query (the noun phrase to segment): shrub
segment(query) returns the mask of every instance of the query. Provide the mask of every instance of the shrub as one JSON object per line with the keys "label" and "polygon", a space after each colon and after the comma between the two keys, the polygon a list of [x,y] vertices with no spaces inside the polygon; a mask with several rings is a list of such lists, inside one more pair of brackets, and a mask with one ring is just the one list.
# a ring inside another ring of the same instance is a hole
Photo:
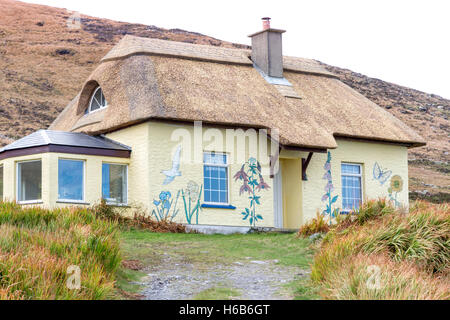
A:
{"label": "shrub", "polygon": [[316,214],[316,218],[314,218],[306,224],[303,225],[298,232],[297,236],[299,237],[304,236],[302,237],[313,235],[311,234],[320,233],[324,233],[328,232],[329,228],[329,227],[326,220],[325,221],[325,216],[317,212]]}
{"label": "shrub", "polygon": [[[322,287],[322,297],[333,299],[450,299],[447,283],[450,281],[449,267],[450,257],[450,213],[448,205],[432,205],[421,202],[413,204],[408,215],[404,215],[388,205],[382,200],[367,202],[361,209],[354,223],[333,227],[324,239],[320,250],[314,259],[311,276],[313,281]],[[376,289],[367,287],[367,281],[371,275],[370,269],[374,266],[379,270],[380,287]]]}
{"label": "shrub", "polygon": [[[117,223],[98,218],[90,210],[72,208],[49,210],[33,207],[26,208],[13,203],[0,203],[0,299],[104,299],[114,288],[115,273],[121,261],[117,231],[118,227]],[[81,287],[78,291],[69,289],[66,284],[69,277],[68,266],[77,265],[81,271]]]}
{"label": "shrub", "polygon": [[361,225],[370,220],[382,217],[386,214],[391,214],[396,210],[391,206],[390,206],[386,200],[382,198],[377,200],[369,200],[363,203],[356,213],[356,218],[357,222]]}
{"label": "shrub", "polygon": [[129,225],[133,227],[144,229],[154,232],[163,233],[186,233],[186,228],[183,224],[176,223],[167,219],[159,221],[154,220],[152,217],[141,214],[135,214],[132,219],[129,220]]}
{"label": "shrub", "polygon": [[102,199],[98,204],[94,205],[91,209],[94,214],[99,218],[114,221],[116,221],[120,219],[120,215],[115,209],[113,206],[107,204],[105,199]]}
{"label": "shrub", "polygon": [[116,208],[107,204],[105,200],[101,200],[100,203],[92,207],[92,210],[95,214],[99,218],[115,222],[119,224],[122,227],[145,229],[152,232],[165,233],[186,233],[186,228],[184,225],[171,221],[169,218],[157,220],[151,216],[145,215],[139,207],[133,208],[134,212],[131,218],[122,213],[120,208]]}

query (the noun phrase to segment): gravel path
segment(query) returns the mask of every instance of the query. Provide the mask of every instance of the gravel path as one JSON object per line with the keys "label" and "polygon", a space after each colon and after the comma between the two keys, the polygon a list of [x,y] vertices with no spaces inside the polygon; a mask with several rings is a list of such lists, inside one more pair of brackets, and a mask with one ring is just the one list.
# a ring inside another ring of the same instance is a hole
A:
{"label": "gravel path", "polygon": [[149,274],[141,281],[144,289],[141,293],[147,300],[168,300],[191,299],[200,292],[210,288],[221,287],[239,290],[242,294],[236,299],[255,300],[269,300],[292,299],[287,293],[283,293],[283,285],[301,277],[306,277],[308,272],[296,267],[290,267],[279,265],[277,260],[257,261],[249,258],[229,264],[205,264],[197,265],[178,261],[173,256],[165,255],[158,265],[149,267],[145,271]]}

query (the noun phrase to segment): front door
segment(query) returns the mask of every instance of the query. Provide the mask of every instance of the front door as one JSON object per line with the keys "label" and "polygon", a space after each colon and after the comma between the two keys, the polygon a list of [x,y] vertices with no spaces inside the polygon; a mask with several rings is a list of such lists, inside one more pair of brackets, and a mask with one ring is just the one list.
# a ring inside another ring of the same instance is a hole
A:
{"label": "front door", "polygon": [[282,204],[282,222],[283,228],[290,229],[298,229],[301,225],[303,220],[302,213],[302,162],[300,158],[290,158],[288,159],[280,159],[281,176]]}

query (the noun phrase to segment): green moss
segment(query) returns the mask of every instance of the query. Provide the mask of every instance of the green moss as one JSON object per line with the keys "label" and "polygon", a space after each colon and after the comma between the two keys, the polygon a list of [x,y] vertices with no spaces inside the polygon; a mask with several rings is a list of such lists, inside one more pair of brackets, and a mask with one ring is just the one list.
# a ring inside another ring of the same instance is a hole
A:
{"label": "green moss", "polygon": [[198,294],[194,297],[194,300],[233,300],[241,296],[241,292],[237,290],[228,288],[216,287],[214,288],[210,288],[203,291]]}
{"label": "green moss", "polygon": [[[169,252],[175,255],[179,254],[184,256],[192,262],[200,262],[205,261],[223,263],[231,263],[237,260],[249,257],[259,260],[272,260],[277,259],[280,264],[288,266],[297,266],[303,268],[308,268],[312,260],[313,251],[310,247],[310,239],[297,239],[294,234],[280,234],[276,233],[258,234],[249,234],[221,235],[153,233],[140,230],[130,230],[122,232],[123,248],[130,258],[139,259],[145,263],[145,259],[151,264],[158,264],[159,261],[151,261],[158,253]],[[149,250],[155,254],[149,260]]]}

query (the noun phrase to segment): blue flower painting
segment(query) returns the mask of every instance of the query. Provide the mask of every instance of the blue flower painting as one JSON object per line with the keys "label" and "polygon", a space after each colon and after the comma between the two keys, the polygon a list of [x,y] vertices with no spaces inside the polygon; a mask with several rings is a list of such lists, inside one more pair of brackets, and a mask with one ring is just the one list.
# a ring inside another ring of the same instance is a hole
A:
{"label": "blue flower painting", "polygon": [[[172,194],[168,191],[162,191],[159,195],[159,200],[154,200],[153,203],[155,207],[152,211],[152,215],[159,221],[163,221],[168,220],[172,221],[178,213],[177,204],[180,192],[178,192],[175,199],[175,203],[173,203],[174,199],[172,199]],[[172,214],[170,214],[171,208],[172,210]]]}

